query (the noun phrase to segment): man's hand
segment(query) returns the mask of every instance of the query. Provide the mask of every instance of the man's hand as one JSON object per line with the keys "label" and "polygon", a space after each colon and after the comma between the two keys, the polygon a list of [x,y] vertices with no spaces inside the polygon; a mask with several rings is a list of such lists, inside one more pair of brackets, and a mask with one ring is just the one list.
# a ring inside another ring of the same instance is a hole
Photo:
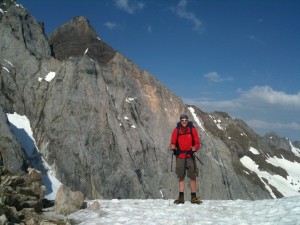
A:
{"label": "man's hand", "polygon": [[176,148],[177,147],[173,144],[172,143],[170,147],[172,149],[170,150],[175,150]]}
{"label": "man's hand", "polygon": [[195,153],[196,150],[194,146],[192,146],[192,151],[194,151]]}

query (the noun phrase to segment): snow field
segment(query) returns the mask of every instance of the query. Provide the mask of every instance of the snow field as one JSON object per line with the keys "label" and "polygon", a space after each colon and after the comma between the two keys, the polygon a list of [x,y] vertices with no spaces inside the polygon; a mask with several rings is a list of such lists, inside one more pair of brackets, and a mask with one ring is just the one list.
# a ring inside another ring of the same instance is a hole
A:
{"label": "snow field", "polygon": [[221,224],[232,225],[265,224],[283,224],[300,225],[300,196],[295,197],[289,197],[280,199],[251,201],[243,200],[208,200],[200,205],[195,205],[187,201],[182,205],[174,205],[172,199],[169,206],[169,200],[156,200],[152,199],[144,200],[134,200],[130,199],[124,200],[99,200],[100,206],[100,210],[94,210],[84,209],[70,215],[68,218],[78,221],[84,221],[79,225],[120,224],[128,224],[132,225],[149,224],[173,225],[178,224],[182,225],[187,224]]}
{"label": "snow field", "polygon": [[[35,139],[34,139],[32,130],[30,125],[30,121],[28,119],[25,115],[22,116],[16,113],[12,114],[7,114],[8,119],[11,125],[11,127],[13,131],[22,145],[25,151],[30,158],[34,157],[35,153],[35,148],[38,153],[40,151],[39,150],[36,145]],[[38,165],[42,164],[44,168],[47,171],[42,171],[42,179],[44,184],[46,188],[45,198],[50,200],[54,200],[57,192],[59,188],[62,184],[55,176],[55,172],[49,164],[42,158],[42,162],[36,164]]]}

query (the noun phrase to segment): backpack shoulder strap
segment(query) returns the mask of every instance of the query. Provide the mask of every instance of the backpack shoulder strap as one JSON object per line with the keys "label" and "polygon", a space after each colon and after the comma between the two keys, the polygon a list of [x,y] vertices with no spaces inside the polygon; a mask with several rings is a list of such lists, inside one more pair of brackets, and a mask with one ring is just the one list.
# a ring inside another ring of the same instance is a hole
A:
{"label": "backpack shoulder strap", "polygon": [[190,121],[189,120],[188,125],[190,128],[190,133],[192,137],[192,145],[194,145],[195,144],[194,137],[192,130],[194,127],[193,123],[194,122]]}
{"label": "backpack shoulder strap", "polygon": [[180,132],[181,123],[179,122],[178,122],[176,127],[177,129],[177,136],[176,143],[176,147],[179,148],[178,141],[178,139]]}
{"label": "backpack shoulder strap", "polygon": [[192,121],[188,121],[188,126],[190,127],[194,127],[193,122]]}

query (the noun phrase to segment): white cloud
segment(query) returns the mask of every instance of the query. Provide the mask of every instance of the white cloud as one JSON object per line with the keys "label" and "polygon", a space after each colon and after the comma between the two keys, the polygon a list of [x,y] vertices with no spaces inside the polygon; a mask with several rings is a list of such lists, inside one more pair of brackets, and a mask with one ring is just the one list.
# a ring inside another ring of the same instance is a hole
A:
{"label": "white cloud", "polygon": [[223,77],[216,72],[210,72],[206,74],[205,73],[204,77],[213,82],[217,82],[230,81],[234,79],[231,77]]}
{"label": "white cloud", "polygon": [[144,8],[145,4],[141,2],[130,2],[130,0],[115,0],[115,4],[119,9],[123,10],[128,13],[130,14],[134,14],[137,10],[142,10]]}
{"label": "white cloud", "polygon": [[268,86],[255,86],[247,91],[243,91],[239,88],[236,93],[240,94],[238,98],[227,100],[216,101],[208,99],[186,99],[186,101],[195,103],[201,106],[205,106],[211,110],[218,110],[222,109],[226,110],[230,110],[234,107],[235,110],[240,109],[255,110],[264,109],[262,108],[271,109],[275,109],[285,111],[300,111],[300,91],[296,94],[288,94],[282,91],[277,91]]}
{"label": "white cloud", "polygon": [[152,28],[149,24],[147,27],[147,31],[150,33],[152,33]]}
{"label": "white cloud", "polygon": [[106,22],[104,25],[111,30],[112,30],[118,27],[118,24],[111,22]]}
{"label": "white cloud", "polygon": [[271,87],[267,86],[256,86],[254,87],[248,91],[244,92],[240,91],[241,93],[240,100],[242,100],[248,102],[248,103],[253,101],[260,102],[264,104],[272,105],[280,107],[284,106],[285,107],[291,107],[291,108],[300,110],[300,91],[296,94],[292,95],[286,94],[285,92],[273,90]]}
{"label": "white cloud", "polygon": [[208,112],[217,111],[223,111],[228,113],[232,115],[234,114],[231,114],[232,110],[230,109],[238,109],[242,108],[242,106],[239,101],[233,100],[227,100],[217,101],[209,99],[200,98],[196,99],[190,99],[192,98],[186,99],[188,98],[183,98],[183,101],[187,104],[191,105],[195,105],[197,106],[204,111]]}
{"label": "white cloud", "polygon": [[258,133],[262,135],[268,132],[274,131],[279,135],[288,137],[295,140],[300,140],[300,122],[299,118],[300,112],[300,92],[293,94],[289,94],[282,91],[277,91],[268,86],[256,86],[247,91],[238,90],[237,93],[240,95],[236,98],[227,100],[221,100],[219,101],[205,98],[191,99],[183,99],[187,104],[191,104],[199,106],[199,108],[206,112],[219,111],[223,111],[228,113],[233,117],[239,118],[243,120]]}
{"label": "white cloud", "polygon": [[202,23],[200,19],[192,12],[191,12],[186,9],[187,1],[188,0],[180,0],[176,7],[172,7],[171,10],[177,15],[181,18],[187,19],[187,20],[191,21],[194,25],[193,31],[194,30],[200,32],[202,28]]}

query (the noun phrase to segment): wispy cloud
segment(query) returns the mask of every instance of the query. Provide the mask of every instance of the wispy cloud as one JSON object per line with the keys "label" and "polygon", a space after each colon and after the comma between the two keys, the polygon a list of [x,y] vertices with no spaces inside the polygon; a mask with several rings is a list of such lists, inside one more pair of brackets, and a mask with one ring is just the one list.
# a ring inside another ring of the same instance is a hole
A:
{"label": "wispy cloud", "polygon": [[263,18],[259,18],[258,20],[257,18],[257,23],[263,23],[264,21],[264,19]]}
{"label": "wispy cloud", "polygon": [[149,24],[147,27],[147,31],[150,33],[152,33],[152,28]]}
{"label": "wispy cloud", "polygon": [[251,120],[246,120],[245,122],[250,126],[253,128],[261,129],[265,129],[267,128],[271,130],[280,129],[287,129],[296,130],[300,131],[300,124],[299,124],[295,122],[288,123],[272,122],[265,121],[253,119]]}
{"label": "wispy cloud", "polygon": [[204,75],[204,77],[208,79],[210,81],[218,83],[221,82],[225,81],[229,81],[233,80],[233,78],[229,76],[225,77],[224,77],[220,75],[216,72],[210,72]]}
{"label": "wispy cloud", "polygon": [[112,30],[118,27],[118,24],[117,24],[113,22],[106,22],[104,25],[108,28]]}
{"label": "wispy cloud", "polygon": [[292,139],[296,140],[296,139],[300,140],[300,122],[299,118],[300,112],[300,91],[295,94],[290,94],[280,91],[275,90],[268,86],[255,86],[246,91],[241,90],[237,90],[238,97],[233,99],[225,100],[216,100],[204,98],[194,99],[182,99],[188,104],[198,105],[202,110],[207,112],[218,111],[223,111],[228,113],[233,117],[241,118],[253,129],[257,132],[262,135],[267,132],[274,131],[282,136],[286,136]]}
{"label": "wispy cloud", "polygon": [[258,36],[253,35],[249,35],[248,38],[253,41],[261,44],[265,44],[265,42],[257,37]]}
{"label": "wispy cloud", "polygon": [[[277,91],[268,86],[255,86],[248,91],[244,91],[239,89],[237,91],[239,97],[234,99],[217,101],[208,99],[184,99],[189,103],[193,103],[203,107],[210,111],[214,111],[219,110],[237,112],[241,110],[249,111],[249,110],[253,111],[266,112],[272,110],[273,114],[279,111],[285,111],[299,113],[300,116],[300,91],[296,94],[288,94],[282,91]],[[239,114],[238,112],[233,114]]]}
{"label": "wispy cloud", "polygon": [[280,121],[276,122],[267,120],[259,120],[253,119],[251,120],[245,120],[245,121],[248,125],[249,126],[258,133],[263,136],[264,135],[271,132],[275,132],[280,136],[286,137],[292,140],[292,141],[299,140],[300,140],[300,135],[299,137],[300,131],[300,123],[294,122],[288,122],[288,123]]}
{"label": "wispy cloud", "polygon": [[115,4],[119,9],[123,10],[128,13],[130,14],[134,14],[136,11],[141,10],[145,7],[145,4],[141,2],[126,0],[115,0]]}
{"label": "wispy cloud", "polygon": [[194,24],[193,30],[198,31],[196,32],[201,32],[203,28],[203,25],[201,21],[194,13],[187,10],[186,8],[187,4],[187,0],[180,0],[177,6],[171,8],[171,9],[175,14],[181,18],[182,18],[186,19],[190,21]]}

